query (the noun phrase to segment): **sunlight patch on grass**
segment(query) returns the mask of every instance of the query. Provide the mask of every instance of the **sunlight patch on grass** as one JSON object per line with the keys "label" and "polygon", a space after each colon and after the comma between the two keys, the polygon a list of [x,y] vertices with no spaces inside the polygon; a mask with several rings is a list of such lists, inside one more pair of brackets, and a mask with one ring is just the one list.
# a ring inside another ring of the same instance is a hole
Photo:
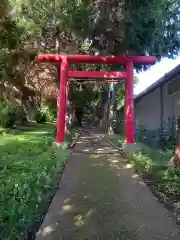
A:
{"label": "sunlight patch on grass", "polygon": [[[32,131],[29,135],[37,134],[41,134],[39,135],[44,134],[49,134],[49,132],[47,131]],[[28,133],[26,134],[28,135]]]}

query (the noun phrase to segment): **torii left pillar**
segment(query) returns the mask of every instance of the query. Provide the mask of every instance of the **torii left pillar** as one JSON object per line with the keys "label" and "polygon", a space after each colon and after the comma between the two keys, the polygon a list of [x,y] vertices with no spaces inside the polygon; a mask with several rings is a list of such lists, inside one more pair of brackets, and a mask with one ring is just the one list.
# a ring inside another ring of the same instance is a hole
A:
{"label": "torii left pillar", "polygon": [[59,145],[64,144],[65,129],[66,123],[66,117],[65,119],[66,113],[66,108],[67,94],[67,90],[68,72],[69,67],[68,65],[68,61],[66,57],[64,57],[61,62],[60,69],[60,80],[59,78],[60,83],[60,87],[58,99],[58,106],[57,123],[57,127],[56,144]]}

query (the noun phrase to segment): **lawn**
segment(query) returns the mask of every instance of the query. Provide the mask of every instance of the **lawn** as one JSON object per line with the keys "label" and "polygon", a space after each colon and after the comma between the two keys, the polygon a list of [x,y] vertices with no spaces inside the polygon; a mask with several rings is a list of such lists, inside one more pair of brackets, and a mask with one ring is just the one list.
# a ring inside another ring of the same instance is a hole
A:
{"label": "lawn", "polygon": [[[173,154],[174,149],[170,150],[169,149],[164,151],[160,149],[150,147],[141,143],[137,143],[138,147],[138,150],[132,154],[128,154],[128,159],[133,163],[135,168],[139,173],[150,181],[156,188],[161,194],[165,195],[167,199],[173,203],[180,203],[180,168],[168,168],[168,164]],[[109,137],[109,140],[114,144],[119,147],[121,147],[124,140],[124,137],[120,135],[114,135]]]}
{"label": "lawn", "polygon": [[1,133],[0,138],[0,204],[0,239],[4,240],[27,239],[27,238],[32,239],[33,233],[39,225],[56,189],[58,181],[64,166],[64,161],[68,155],[68,150],[62,150],[58,153],[52,151],[51,145],[55,138],[55,125],[49,124],[44,124],[17,130],[9,131],[9,133]]}
{"label": "lawn", "polygon": [[[134,162],[138,163],[140,166],[143,165],[142,167],[148,172],[152,169],[159,167],[162,167],[167,168],[167,165],[173,153],[171,150],[164,151],[160,149],[150,147],[146,145],[141,143],[137,143],[138,149],[132,156],[131,154],[131,160],[133,157]],[[113,135],[109,137],[109,140],[116,145],[120,147],[121,147],[125,139],[124,136],[120,135]]]}

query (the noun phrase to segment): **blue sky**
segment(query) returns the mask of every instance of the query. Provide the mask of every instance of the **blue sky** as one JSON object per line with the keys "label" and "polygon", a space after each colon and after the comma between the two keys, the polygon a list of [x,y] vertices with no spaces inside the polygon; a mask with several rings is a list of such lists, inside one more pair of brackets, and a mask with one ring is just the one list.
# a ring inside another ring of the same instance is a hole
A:
{"label": "blue sky", "polygon": [[135,86],[134,93],[135,95],[140,93],[140,92],[144,90],[153,83],[160,78],[166,73],[173,69],[175,67],[179,64],[180,64],[180,56],[179,56],[175,59],[174,60],[165,58],[151,67],[151,68],[146,71],[142,72],[138,74],[136,72],[137,77],[139,78],[139,82],[136,87]]}

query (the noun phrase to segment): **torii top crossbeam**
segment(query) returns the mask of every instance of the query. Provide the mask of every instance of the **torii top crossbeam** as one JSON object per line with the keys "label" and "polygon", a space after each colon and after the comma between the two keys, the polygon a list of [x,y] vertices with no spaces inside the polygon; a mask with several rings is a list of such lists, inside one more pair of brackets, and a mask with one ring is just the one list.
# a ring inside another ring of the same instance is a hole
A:
{"label": "torii top crossbeam", "polygon": [[38,62],[60,62],[63,60],[61,59],[67,58],[68,62],[71,63],[88,63],[101,64],[99,63],[106,64],[124,64],[128,62],[128,61],[132,61],[135,64],[152,64],[156,61],[156,57],[154,56],[104,56],[84,55],[75,55],[51,54],[40,54],[38,57]]}

